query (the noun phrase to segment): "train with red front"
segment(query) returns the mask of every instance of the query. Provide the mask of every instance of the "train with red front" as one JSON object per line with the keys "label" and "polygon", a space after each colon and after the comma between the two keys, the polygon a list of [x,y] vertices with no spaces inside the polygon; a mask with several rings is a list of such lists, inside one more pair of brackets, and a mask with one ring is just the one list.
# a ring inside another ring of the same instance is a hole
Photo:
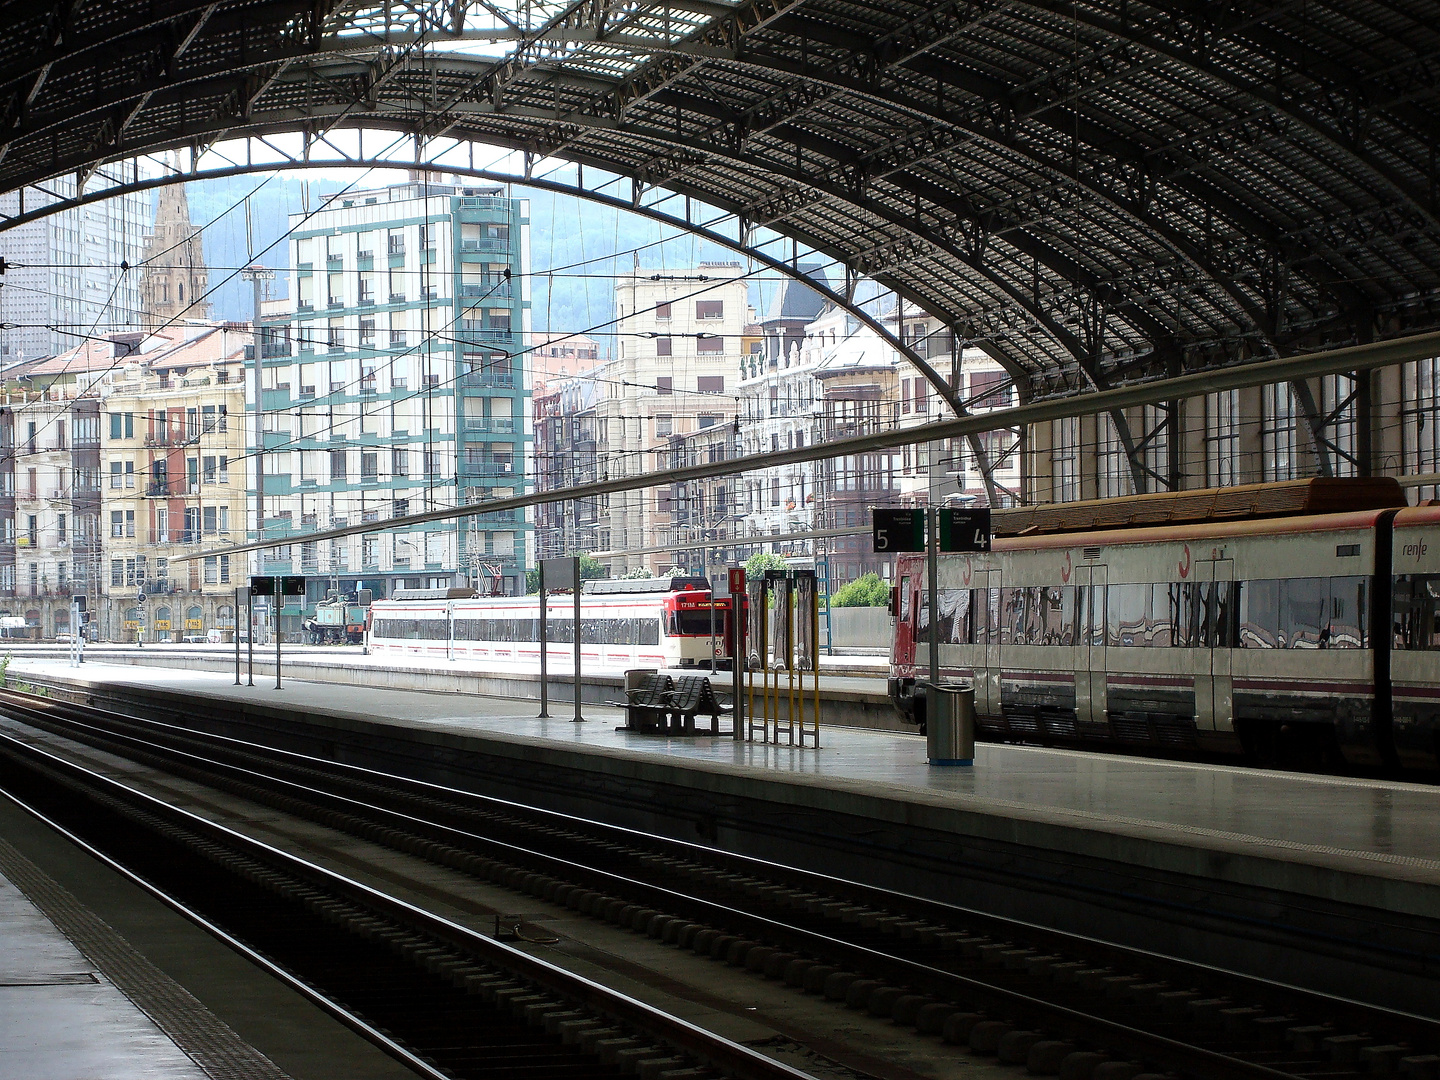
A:
{"label": "train with red front", "polygon": [[[1440,768],[1440,505],[1409,506],[1394,479],[1321,479],[996,511],[992,551],[939,557],[936,623],[942,679],[962,679],[974,685],[977,735],[997,740],[1242,756],[1260,762],[1315,768],[1390,768],[1433,773]],[[898,558],[891,610],[896,617],[888,693],[901,716],[924,729],[931,617],[924,555]]]}

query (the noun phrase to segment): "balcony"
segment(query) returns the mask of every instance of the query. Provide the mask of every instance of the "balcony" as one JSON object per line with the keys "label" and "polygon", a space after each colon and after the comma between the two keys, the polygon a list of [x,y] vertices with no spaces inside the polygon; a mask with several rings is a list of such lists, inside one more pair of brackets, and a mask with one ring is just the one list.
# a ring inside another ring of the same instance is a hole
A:
{"label": "balcony", "polygon": [[508,344],[513,336],[513,330],[509,327],[487,326],[475,320],[461,320],[459,338],[463,342]]}
{"label": "balcony", "polygon": [[461,298],[508,298],[513,295],[512,282],[502,277],[497,277],[492,279],[488,278],[478,282],[465,282],[461,284],[459,294]]}
{"label": "balcony", "polygon": [[468,433],[495,434],[512,434],[516,431],[514,418],[484,418],[468,417],[465,422],[464,431]]}
{"label": "balcony", "polygon": [[510,244],[509,239],[485,238],[483,239],[462,239],[460,243],[460,252],[465,253],[480,253],[509,255]]}
{"label": "balcony", "polygon": [[394,293],[389,294],[388,302],[391,304],[401,304],[406,302],[406,298],[404,294]]}
{"label": "balcony", "polygon": [[515,475],[513,463],[505,462],[475,462],[462,460],[458,466],[459,475],[463,477],[483,477],[510,478]]}
{"label": "balcony", "polygon": [[[462,388],[514,388],[515,382],[513,374],[507,373],[481,372],[469,372],[459,376],[458,385]],[[429,378],[439,378],[434,375]]]}

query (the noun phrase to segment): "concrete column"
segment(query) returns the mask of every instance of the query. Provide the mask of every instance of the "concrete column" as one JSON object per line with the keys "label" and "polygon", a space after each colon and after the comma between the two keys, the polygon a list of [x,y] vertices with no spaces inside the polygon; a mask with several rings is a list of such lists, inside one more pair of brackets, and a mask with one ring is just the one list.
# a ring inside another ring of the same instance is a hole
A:
{"label": "concrete column", "polygon": [[1371,397],[1372,431],[1371,455],[1374,475],[1399,475],[1406,469],[1416,471],[1412,453],[1410,462],[1406,458],[1407,440],[1406,425],[1413,422],[1404,412],[1406,402],[1405,385],[1414,385],[1414,365],[1398,365],[1375,370],[1372,374]]}
{"label": "concrete column", "polygon": [[1180,400],[1175,423],[1177,453],[1172,456],[1172,465],[1177,477],[1177,490],[1191,490],[1205,487],[1207,482],[1205,430],[1207,420],[1205,399],[1201,397]]}
{"label": "concrete column", "polygon": [[1099,435],[1102,421],[1096,414],[1087,414],[1078,418],[1079,445],[1077,449],[1077,469],[1079,480],[1079,496],[1081,500],[1092,500],[1097,498],[1099,489],[1097,473],[1099,458],[1097,451]]}
{"label": "concrete column", "polygon": [[1052,452],[1053,422],[1047,421],[1037,424],[1029,424],[1024,456],[1024,476],[1021,488],[1028,503],[1047,503],[1055,501]]}

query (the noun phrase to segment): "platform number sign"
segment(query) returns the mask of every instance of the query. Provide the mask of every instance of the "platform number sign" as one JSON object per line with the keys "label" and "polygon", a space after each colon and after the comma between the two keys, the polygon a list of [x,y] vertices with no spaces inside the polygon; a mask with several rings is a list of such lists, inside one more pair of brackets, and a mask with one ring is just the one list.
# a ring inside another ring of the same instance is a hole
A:
{"label": "platform number sign", "polygon": [[874,509],[872,513],[872,529],[873,549],[876,554],[925,551],[926,547],[925,512],[921,509]]}
{"label": "platform number sign", "polygon": [[987,508],[945,508],[939,511],[939,549],[945,552],[988,552],[991,547],[991,511]]}

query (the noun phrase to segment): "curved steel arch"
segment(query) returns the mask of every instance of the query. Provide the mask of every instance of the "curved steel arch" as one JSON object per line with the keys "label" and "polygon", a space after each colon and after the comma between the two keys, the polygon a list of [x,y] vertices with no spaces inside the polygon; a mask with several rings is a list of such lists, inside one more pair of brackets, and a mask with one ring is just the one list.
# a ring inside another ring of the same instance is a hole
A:
{"label": "curved steel arch", "polygon": [[1175,0],[739,0],[371,0],[52,0],[27,6],[0,33],[0,189],[166,147],[287,128],[383,127],[468,138],[589,164],[696,198],[831,254],[918,304],[1009,365],[1027,398],[1064,394],[1355,341],[1410,335],[1440,324],[1436,54],[1440,52],[1440,0],[1261,0],[1225,5]]}
{"label": "curved steel arch", "polygon": [[[423,167],[492,182],[515,185],[574,196],[670,225],[733,251],[805,284],[872,330],[925,378],[958,417],[969,415],[962,394],[918,352],[850,298],[847,291],[837,291],[803,274],[794,263],[770,254],[745,238],[752,230],[741,227],[736,239],[713,227],[717,221],[696,221],[688,215],[696,206],[686,198],[686,216],[675,215],[641,201],[634,183],[629,199],[584,186],[582,168],[573,183],[531,175],[528,169],[518,173],[460,163],[425,160],[418,155],[401,162],[390,158],[297,159],[257,162],[213,168],[198,168],[125,181],[123,177],[79,195],[57,198],[31,209],[0,218],[0,236],[7,229],[76,207],[129,193],[152,190],[174,184],[289,169],[352,167],[403,168],[418,163]],[[991,505],[1001,505],[993,465],[978,435],[967,435],[965,439],[981,474]]]}

